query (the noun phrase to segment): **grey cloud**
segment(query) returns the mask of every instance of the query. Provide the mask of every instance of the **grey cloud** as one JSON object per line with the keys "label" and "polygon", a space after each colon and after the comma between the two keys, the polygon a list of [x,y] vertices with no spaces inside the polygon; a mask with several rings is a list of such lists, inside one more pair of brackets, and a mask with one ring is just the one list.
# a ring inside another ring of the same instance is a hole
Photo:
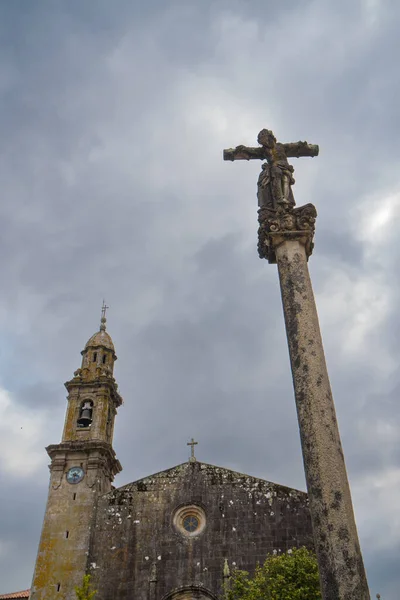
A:
{"label": "grey cloud", "polygon": [[[115,446],[124,468],[118,485],[184,461],[188,455],[187,441],[192,435],[199,439],[198,458],[304,489],[300,448],[276,269],[259,261],[256,251],[255,186],[259,165],[222,163],[222,147],[255,142],[259,128],[270,125],[282,140],[305,138],[321,145],[318,159],[295,161],[297,203],[314,201],[319,211],[315,255],[309,260],[317,297],[321,299],[337,268],[354,279],[376,273],[367,255],[368,243],[356,237],[352,210],[372,191],[378,195],[399,189],[396,172],[398,115],[397,30],[399,11],[396,2],[382,6],[374,24],[368,26],[365,2],[287,2],[285,6],[262,2],[147,3],[139,8],[121,0],[116,9],[103,0],[94,7],[78,2],[39,2],[32,6],[16,2],[2,7],[2,43],[0,173],[2,184],[0,325],[4,342],[0,356],[0,382],[20,405],[52,413],[44,443],[56,443],[61,433],[65,404],[64,382],[80,364],[80,351],[97,326],[102,297],[110,304],[109,327],[119,356],[115,373],[125,400],[116,423]],[[383,283],[390,286],[391,303],[383,324],[366,338],[371,347],[367,365],[338,346],[347,342],[344,326],[334,327],[320,306],[329,365],[351,482],[399,465],[395,446],[370,437],[370,424],[378,419],[398,425],[397,372],[381,373],[379,356],[389,351],[395,363],[398,358],[397,272],[398,244],[394,234],[377,251],[385,267]],[[0,538],[15,540],[6,558],[0,556],[0,578],[4,591],[28,586],[35,556],[47,488],[46,456],[43,450],[43,470],[28,480],[1,475],[3,521]],[[390,599],[399,580],[390,552],[379,554],[368,544],[364,550],[372,588]],[[371,516],[377,530],[391,518],[377,509]],[[236,115],[225,129],[222,118]],[[26,489],[32,502],[27,515]]]}

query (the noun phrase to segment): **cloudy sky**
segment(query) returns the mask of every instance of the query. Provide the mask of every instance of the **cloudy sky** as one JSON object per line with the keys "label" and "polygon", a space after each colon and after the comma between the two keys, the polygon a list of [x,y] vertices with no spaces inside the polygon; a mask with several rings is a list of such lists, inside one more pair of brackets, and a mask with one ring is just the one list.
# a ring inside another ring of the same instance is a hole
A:
{"label": "cloudy sky", "polygon": [[305,485],[276,267],[257,258],[256,185],[260,162],[223,163],[221,149],[243,143],[255,146],[258,130],[271,127],[282,142],[303,139],[321,145],[319,158],[294,159],[296,203],[314,202],[318,210],[316,245],[310,266],[371,592],[387,600],[398,599],[400,538],[399,361],[400,244],[396,236],[400,224],[399,3],[388,0],[267,0],[137,1],[127,0],[1,0],[0,5],[0,284],[0,593],[30,586],[47,494],[48,459],[43,446],[60,441],[66,405],[64,383],[80,365],[80,350],[98,327],[102,298],[109,304],[108,324],[118,355],[115,374],[125,401],[116,421],[115,447],[124,469],[115,484],[120,485],[187,460],[189,437],[198,439],[197,459],[302,489]]}

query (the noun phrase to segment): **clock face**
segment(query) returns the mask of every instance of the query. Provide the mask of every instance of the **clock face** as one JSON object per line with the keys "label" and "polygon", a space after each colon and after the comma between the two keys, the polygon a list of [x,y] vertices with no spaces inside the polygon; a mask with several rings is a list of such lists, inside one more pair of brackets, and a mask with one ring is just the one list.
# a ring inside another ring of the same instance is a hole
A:
{"label": "clock face", "polygon": [[83,480],[84,474],[84,470],[80,467],[71,467],[67,473],[66,478],[69,484],[76,484]]}

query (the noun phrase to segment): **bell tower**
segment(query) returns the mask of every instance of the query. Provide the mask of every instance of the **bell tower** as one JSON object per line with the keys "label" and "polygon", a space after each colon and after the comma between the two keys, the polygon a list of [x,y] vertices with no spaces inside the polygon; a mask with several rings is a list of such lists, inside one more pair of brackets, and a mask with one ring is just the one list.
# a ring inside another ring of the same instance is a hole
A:
{"label": "bell tower", "polygon": [[68,403],[63,434],[61,443],[48,446],[47,451],[51,460],[49,493],[30,596],[31,600],[75,600],[74,587],[81,584],[88,567],[88,558],[92,524],[99,495],[109,492],[114,478],[122,469],[112,446],[114,423],[117,409],[123,402],[113,375],[114,364],[117,359],[112,339],[106,330],[106,307],[103,303],[100,328],[88,341],[82,353],[82,365],[75,372],[73,378],[65,383],[68,394]]}

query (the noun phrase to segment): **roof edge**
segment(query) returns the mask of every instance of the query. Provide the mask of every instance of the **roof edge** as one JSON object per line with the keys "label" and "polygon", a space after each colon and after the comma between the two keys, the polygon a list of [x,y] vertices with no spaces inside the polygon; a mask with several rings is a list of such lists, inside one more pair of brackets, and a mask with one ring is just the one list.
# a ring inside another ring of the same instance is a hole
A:
{"label": "roof edge", "polygon": [[145,480],[173,470],[186,465],[191,464],[193,465],[198,464],[203,465],[217,469],[222,469],[225,471],[227,471],[243,477],[250,478],[267,483],[282,489],[290,491],[294,491],[301,494],[307,495],[306,491],[295,488],[289,486],[276,483],[263,478],[248,474],[244,473],[228,468],[196,460],[195,462],[185,461],[184,463],[180,463],[174,466],[168,468],[148,475],[128,483],[115,489],[122,491],[129,486],[141,482]]}
{"label": "roof edge", "polygon": [[31,589],[26,589],[28,590],[23,590],[18,592],[14,592],[6,594],[0,594],[0,600],[9,600],[13,599],[17,600],[20,599],[29,598],[30,593]]}

